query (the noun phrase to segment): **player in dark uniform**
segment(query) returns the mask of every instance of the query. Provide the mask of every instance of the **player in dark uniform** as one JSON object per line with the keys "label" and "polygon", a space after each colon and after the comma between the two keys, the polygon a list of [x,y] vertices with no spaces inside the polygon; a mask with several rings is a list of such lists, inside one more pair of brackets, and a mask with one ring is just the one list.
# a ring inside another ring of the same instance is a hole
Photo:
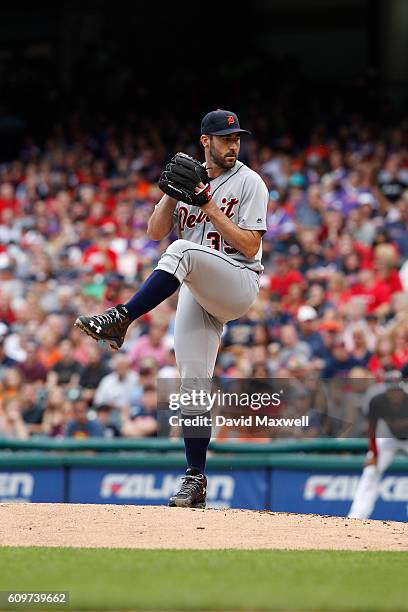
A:
{"label": "player in dark uniform", "polygon": [[351,518],[368,518],[373,511],[378,496],[380,482],[383,474],[392,462],[398,452],[408,453],[408,394],[399,371],[386,372],[384,379],[384,391],[374,396],[369,403],[368,419],[369,423],[368,435],[369,439],[369,450],[367,455],[363,472],[356,491],[354,499],[348,515]]}

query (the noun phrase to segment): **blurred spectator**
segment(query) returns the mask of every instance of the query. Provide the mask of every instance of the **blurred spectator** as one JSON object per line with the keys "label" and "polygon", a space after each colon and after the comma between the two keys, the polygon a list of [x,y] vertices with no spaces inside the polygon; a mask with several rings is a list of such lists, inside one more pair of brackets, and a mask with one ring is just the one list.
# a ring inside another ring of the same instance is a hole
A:
{"label": "blurred spectator", "polygon": [[281,327],[291,322],[292,318],[287,312],[283,312],[281,300],[280,295],[273,292],[270,296],[270,307],[268,315],[266,320],[266,324],[268,329],[269,337],[273,340],[277,341],[280,339]]}
{"label": "blurred spectator", "polygon": [[0,336],[0,379],[2,376],[2,371],[3,371],[7,368],[11,368],[17,366],[17,362],[6,354],[5,349],[5,336],[1,335]]}
{"label": "blurred spectator", "polygon": [[129,403],[130,395],[133,389],[137,384],[138,378],[135,372],[131,370],[129,356],[119,353],[112,358],[113,371],[102,378],[96,390],[94,397],[94,405],[107,404],[111,405],[118,409],[129,407]]}
{"label": "blurred spectator", "polygon": [[337,377],[346,377],[351,369],[359,365],[358,360],[351,356],[350,352],[347,350],[344,339],[342,337],[338,337],[334,341],[330,359],[328,361],[322,372],[322,377],[326,379]]}
{"label": "blurred spectator", "polygon": [[392,331],[390,335],[393,346],[393,352],[391,358],[395,368],[399,369],[403,367],[408,361],[408,323],[396,326]]}
{"label": "blurred spectator", "polygon": [[99,422],[103,428],[103,437],[108,438],[121,437],[121,432],[117,425],[116,425],[112,416],[113,410],[112,406],[108,404],[101,404],[97,406],[97,417]]}
{"label": "blurred spectator", "polygon": [[378,337],[374,353],[371,356],[367,365],[369,372],[377,377],[377,379],[381,380],[385,372],[393,368],[394,366],[392,358],[393,350],[393,344],[390,337],[386,336]]}
{"label": "blurred spectator", "polygon": [[252,342],[252,337],[253,329],[258,321],[258,316],[254,317],[251,315],[251,311],[250,311],[240,318],[227,323],[224,329],[222,337],[222,346],[226,348],[234,345],[237,346],[250,346]]}
{"label": "blurred spectator", "polygon": [[292,215],[278,201],[278,191],[271,191],[267,211],[267,231],[265,235],[267,239],[271,241],[275,239],[286,239],[295,233],[296,225]]}
{"label": "blurred spectator", "polygon": [[280,353],[280,359],[282,364],[286,364],[291,357],[303,357],[306,359],[310,359],[312,352],[311,347],[305,342],[300,340],[297,332],[295,326],[289,324],[283,326],[281,329],[281,337],[282,349]]}
{"label": "blurred spectator", "polygon": [[0,386],[0,399],[8,400],[8,399],[21,397],[23,386],[22,376],[17,368],[10,368],[5,371],[2,381],[2,389]]}
{"label": "blurred spectator", "polygon": [[110,373],[110,370],[108,366],[104,361],[102,352],[96,343],[92,343],[87,346],[87,364],[82,369],[79,379],[79,385],[83,391],[83,396],[90,401],[92,401],[94,397],[95,391],[102,379]]}
{"label": "blurred spectator", "polygon": [[[170,393],[170,389],[176,393],[179,389],[179,383],[177,383],[177,376],[173,381],[170,376],[170,380],[165,383],[160,383],[155,360],[147,357],[141,361],[140,366],[138,381],[137,385],[134,386],[129,395],[129,414],[137,414],[142,409],[141,406],[145,386],[153,386],[157,383],[162,385],[162,389],[165,385],[166,392]],[[159,378],[163,378],[161,374]]]}
{"label": "blurred spectator", "polygon": [[136,342],[130,352],[131,363],[136,370],[140,367],[140,361],[147,357],[153,358],[156,362],[157,366],[161,367],[165,365],[167,357],[167,348],[164,340],[167,330],[167,325],[155,322],[154,322],[150,325],[148,333],[141,336]]}
{"label": "blurred spectator", "polygon": [[93,420],[90,420],[87,415],[88,406],[86,400],[79,398],[72,403],[72,418],[67,424],[65,432],[65,437],[70,437],[80,439],[91,437],[103,437],[104,433],[104,427],[97,419]]}
{"label": "blurred spectator", "polygon": [[[5,291],[0,291],[0,320],[5,324],[10,325],[14,323],[16,319],[14,311],[13,311],[11,295]],[[0,248],[0,258],[2,253],[6,252]],[[2,276],[4,277],[4,267]],[[7,330],[6,326],[4,331]]]}
{"label": "blurred spectator", "polygon": [[47,371],[43,364],[38,359],[38,353],[36,343],[28,343],[25,350],[26,352],[26,356],[24,361],[18,364],[18,369],[22,375],[26,383],[45,382],[47,377]]}
{"label": "blurred spectator", "polygon": [[386,227],[390,238],[397,245],[402,257],[406,260],[408,257],[408,190],[406,189],[401,196],[401,198],[395,202],[395,206],[391,208],[386,218]]}
{"label": "blurred spectator", "polygon": [[289,288],[287,294],[283,297],[281,301],[283,311],[290,315],[293,318],[295,318],[296,314],[301,307],[305,301],[305,296],[304,285],[298,284],[292,284]]}
{"label": "blurred spectator", "polygon": [[296,318],[299,330],[299,340],[308,344],[311,350],[311,357],[322,357],[324,350],[324,346],[322,338],[320,334],[316,329],[316,319],[318,318],[317,311],[312,306],[304,305],[299,308]]}
{"label": "blurred spectator", "polygon": [[66,398],[65,393],[62,387],[54,387],[49,389],[45,404],[42,423],[42,433],[51,437],[63,437],[68,423],[72,418],[72,403]]}
{"label": "blurred spectator", "polygon": [[[90,266],[92,270],[95,274],[100,273],[106,273],[115,272],[117,269],[117,254],[110,246],[111,241],[115,232],[115,225],[110,223],[102,225],[98,231],[98,243],[86,248],[83,254],[82,265],[86,266]],[[88,223],[92,223],[91,219]]]}
{"label": "blurred spectator", "polygon": [[82,366],[74,359],[72,343],[68,340],[64,340],[58,345],[60,358],[51,368],[48,379],[50,384],[65,385],[77,385],[82,371]]}
{"label": "blurred spectator", "polygon": [[403,179],[401,164],[401,159],[399,155],[394,154],[387,159],[383,169],[379,172],[378,181],[382,194],[391,202],[397,202],[406,187],[406,184]]}
{"label": "blurred spectator", "polygon": [[291,286],[295,284],[299,284],[303,285],[303,277],[299,270],[291,268],[287,258],[283,255],[278,255],[275,259],[276,272],[271,275],[270,280],[270,288],[271,292],[277,293],[282,297],[287,295]]}
{"label": "blurred spectator", "polygon": [[334,313],[334,305],[331,301],[327,299],[325,290],[322,285],[317,283],[311,284],[307,293],[307,304],[312,307],[313,307],[316,312],[317,316],[316,318],[319,319],[325,317],[329,313]]}
{"label": "blurred spectator", "polygon": [[359,367],[353,367],[349,373],[347,383],[341,398],[341,418],[338,423],[339,427],[338,434],[339,437],[361,437],[367,435],[367,421],[364,414],[365,405],[367,394],[373,387],[374,377],[367,369]]}
{"label": "blurred spectator", "polygon": [[[286,430],[286,435],[297,438],[314,438],[323,434],[323,426],[325,414],[314,405],[312,395],[308,389],[299,387],[292,390],[290,394],[289,404],[284,411],[285,418],[292,418],[297,419],[303,416],[308,417],[308,426],[299,427],[295,428],[291,427]],[[285,429],[282,429],[280,433],[285,437]]]}
{"label": "blurred spectator", "polygon": [[320,227],[321,223],[321,216],[320,212],[323,207],[319,185],[311,185],[308,189],[307,193],[296,208],[296,220],[300,226]]}
{"label": "blurred spectator", "polygon": [[22,418],[27,427],[28,432],[31,434],[35,434],[42,433],[42,425],[44,410],[40,399],[38,395],[37,386],[31,383],[32,384],[25,384],[21,396]]}
{"label": "blurred spectator", "polygon": [[366,333],[364,328],[355,328],[352,334],[352,339],[350,349],[350,351],[356,361],[356,366],[366,368],[371,357],[371,352],[368,350]]}
{"label": "blurred spectator", "polygon": [[158,428],[157,413],[157,393],[155,385],[146,385],[143,390],[140,409],[136,414],[131,416],[124,424],[122,430],[123,435],[129,437],[143,437],[154,436],[156,433]]}
{"label": "blurred spectator", "polygon": [[23,420],[21,412],[21,404],[17,398],[9,397],[0,403],[0,437],[11,439],[17,439],[22,440],[27,439],[29,435],[28,430]]}
{"label": "blurred spectator", "polygon": [[41,346],[38,352],[38,357],[41,364],[48,370],[54,366],[59,361],[61,357],[60,351],[57,345],[59,337],[57,331],[47,330],[46,328],[39,330],[37,337]]}

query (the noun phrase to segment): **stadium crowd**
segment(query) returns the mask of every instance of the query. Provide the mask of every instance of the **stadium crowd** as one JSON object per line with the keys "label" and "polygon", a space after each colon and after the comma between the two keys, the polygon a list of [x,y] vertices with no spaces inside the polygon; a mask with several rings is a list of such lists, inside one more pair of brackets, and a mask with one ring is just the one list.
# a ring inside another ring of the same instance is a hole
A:
{"label": "stadium crowd", "polygon": [[[172,338],[177,295],[132,325],[122,351],[115,354],[82,334],[73,324],[78,313],[95,313],[127,300],[153,268],[174,235],[155,243],[146,236],[147,221],[161,194],[155,182],[171,154],[152,125],[143,136],[109,127],[97,133],[86,133],[78,127],[68,136],[60,129],[41,146],[28,140],[18,159],[0,165],[0,437],[25,439],[32,435],[59,437],[138,437],[158,435],[157,378],[178,378]],[[226,326],[216,366],[217,379],[265,379],[334,380],[354,398],[345,405],[343,393],[327,408],[350,426],[339,434],[361,435],[365,424],[357,423],[365,381],[380,382],[386,370],[408,370],[408,122],[383,130],[354,116],[349,122],[329,128],[321,125],[312,130],[308,142],[299,143],[288,133],[272,140],[252,138],[242,142],[241,159],[262,175],[269,189],[268,230],[263,240],[265,270],[258,299],[246,316]],[[313,427],[298,434],[315,436],[330,433],[322,419],[316,417],[318,400],[308,384],[298,388],[299,412],[311,414]],[[200,158],[199,148],[188,138],[175,147]]]}

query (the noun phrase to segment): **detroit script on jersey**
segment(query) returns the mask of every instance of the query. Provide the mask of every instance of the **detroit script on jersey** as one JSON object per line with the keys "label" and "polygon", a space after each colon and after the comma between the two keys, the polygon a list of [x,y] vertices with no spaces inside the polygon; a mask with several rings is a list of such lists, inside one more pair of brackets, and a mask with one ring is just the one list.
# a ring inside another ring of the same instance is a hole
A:
{"label": "detroit script on jersey", "polygon": [[[211,187],[214,201],[227,217],[243,229],[266,231],[266,214],[268,199],[268,192],[265,184],[259,175],[241,162],[237,161],[234,167],[211,181]],[[249,259],[226,242],[209,220],[203,210],[198,207],[188,205],[178,201],[173,217],[175,223],[178,227],[182,238],[217,250],[243,263],[254,270],[263,271],[261,263],[262,253],[262,246],[254,257]]]}

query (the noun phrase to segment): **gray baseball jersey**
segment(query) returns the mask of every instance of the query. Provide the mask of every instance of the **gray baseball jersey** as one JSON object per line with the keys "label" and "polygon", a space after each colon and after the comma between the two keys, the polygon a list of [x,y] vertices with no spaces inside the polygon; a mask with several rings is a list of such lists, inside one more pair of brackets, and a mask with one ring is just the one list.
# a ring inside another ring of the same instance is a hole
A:
{"label": "gray baseball jersey", "polygon": [[[228,245],[200,208],[178,202],[173,217],[178,226],[181,238],[173,242],[162,255],[157,267],[177,277],[181,285],[176,314],[174,338],[176,360],[180,371],[182,393],[205,390],[209,392],[224,323],[245,315],[254,302],[259,291],[260,275],[263,269],[261,262],[262,246],[254,258],[249,258]],[[240,227],[249,230],[266,230],[266,212],[268,197],[267,188],[260,176],[239,161],[234,167],[211,181],[213,199],[226,215]],[[184,406],[181,411],[185,414],[199,414],[205,411],[205,407]]]}
{"label": "gray baseball jersey", "polygon": [[[237,161],[234,167],[211,181],[211,189],[214,201],[234,223],[243,229],[266,231],[266,214],[268,198],[268,193],[265,183],[258,174],[241,162]],[[262,252],[262,245],[255,257],[250,259],[229,245],[218,232],[201,209],[178,201],[173,218],[180,230],[182,238],[214,249],[244,263],[250,268],[259,271],[264,270],[261,264]]]}

